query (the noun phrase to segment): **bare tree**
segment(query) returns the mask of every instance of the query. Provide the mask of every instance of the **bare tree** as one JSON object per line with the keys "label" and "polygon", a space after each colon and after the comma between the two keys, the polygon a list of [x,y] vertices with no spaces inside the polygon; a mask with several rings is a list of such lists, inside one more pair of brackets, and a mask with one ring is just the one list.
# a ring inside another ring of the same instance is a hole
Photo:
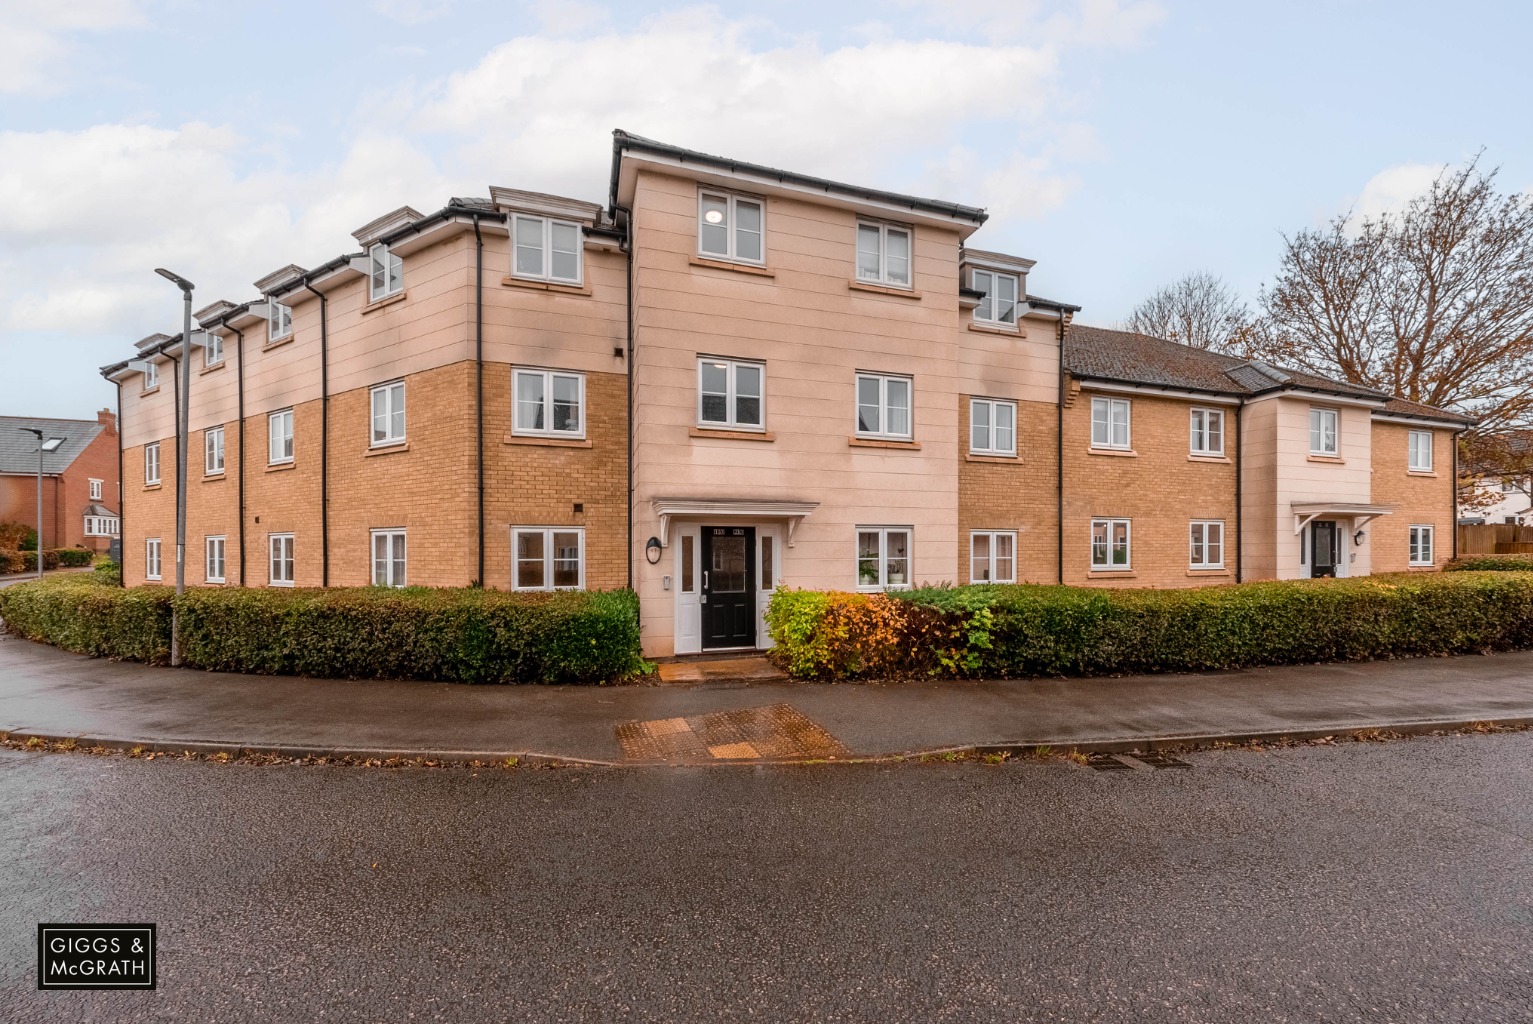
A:
{"label": "bare tree", "polygon": [[1243,347],[1252,322],[1250,311],[1235,291],[1220,278],[1206,271],[1188,275],[1160,289],[1135,307],[1125,324],[1127,330],[1177,341],[1194,347],[1219,351],[1236,351]]}
{"label": "bare tree", "polygon": [[1497,193],[1494,172],[1481,172],[1474,160],[1457,172],[1445,167],[1427,191],[1413,199],[1400,214],[1357,220],[1349,213],[1322,227],[1287,236],[1280,270],[1272,286],[1262,292],[1263,323],[1251,338],[1254,354],[1270,361],[1333,376],[1433,406],[1455,408],[1482,421],[1482,429],[1493,432],[1527,421],[1533,412],[1533,195]]}

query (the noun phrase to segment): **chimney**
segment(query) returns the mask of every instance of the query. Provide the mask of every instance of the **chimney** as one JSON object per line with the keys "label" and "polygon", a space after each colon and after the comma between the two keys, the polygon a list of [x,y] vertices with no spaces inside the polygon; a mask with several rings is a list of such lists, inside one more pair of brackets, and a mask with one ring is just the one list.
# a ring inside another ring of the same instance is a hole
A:
{"label": "chimney", "polygon": [[109,408],[98,411],[97,417],[100,424],[105,427],[108,434],[115,436],[117,429],[116,417],[113,411]]}

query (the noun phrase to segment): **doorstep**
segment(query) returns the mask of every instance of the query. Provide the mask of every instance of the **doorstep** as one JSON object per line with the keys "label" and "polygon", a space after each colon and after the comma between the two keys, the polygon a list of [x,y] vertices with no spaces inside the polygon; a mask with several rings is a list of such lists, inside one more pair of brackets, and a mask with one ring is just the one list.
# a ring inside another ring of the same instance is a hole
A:
{"label": "doorstep", "polygon": [[760,653],[731,656],[706,655],[680,657],[662,661],[658,666],[658,680],[664,684],[675,684],[784,682],[788,680],[785,673]]}

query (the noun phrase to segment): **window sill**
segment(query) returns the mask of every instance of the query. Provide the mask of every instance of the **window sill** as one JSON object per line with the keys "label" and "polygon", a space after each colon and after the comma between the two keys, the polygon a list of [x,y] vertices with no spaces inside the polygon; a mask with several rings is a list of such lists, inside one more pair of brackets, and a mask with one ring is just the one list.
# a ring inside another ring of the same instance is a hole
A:
{"label": "window sill", "polygon": [[1095,569],[1088,570],[1087,579],[1130,579],[1137,578],[1137,573],[1131,569],[1112,570],[1108,569]]}
{"label": "window sill", "polygon": [[1117,449],[1096,447],[1092,447],[1088,449],[1088,454],[1098,456],[1121,457],[1137,457],[1137,452],[1131,449]]}
{"label": "window sill", "polygon": [[225,369],[227,365],[227,360],[222,360],[210,366],[204,366],[199,372],[199,376],[205,375],[214,372]]}
{"label": "window sill", "polygon": [[1336,464],[1345,464],[1345,459],[1338,456],[1315,454],[1312,453],[1307,456],[1307,461],[1314,462]]}
{"label": "window sill", "polygon": [[1437,566],[1434,564],[1412,564],[1408,566],[1408,572],[1430,572],[1437,571]]}
{"label": "window sill", "polygon": [[1229,569],[1221,567],[1218,568],[1211,567],[1207,568],[1193,569],[1186,570],[1186,577],[1229,577],[1231,573]]}
{"label": "window sill", "polygon": [[1187,461],[1197,463],[1226,464],[1232,464],[1232,459],[1226,456],[1218,455],[1210,455],[1190,454]]}
{"label": "window sill", "polygon": [[363,453],[364,457],[373,457],[409,451],[411,447],[407,441],[386,443],[371,447]]}
{"label": "window sill", "polygon": [[163,576],[150,576],[146,574],[145,581],[149,583],[159,583],[163,581]]}
{"label": "window sill", "polygon": [[705,257],[694,257],[689,260],[689,266],[716,269],[769,278],[775,278],[775,272],[763,266]]}
{"label": "window sill", "polygon": [[226,477],[226,471],[220,471],[215,473],[205,473],[202,478],[203,482],[218,481],[223,481]]}
{"label": "window sill", "polygon": [[285,463],[269,464],[264,471],[268,473],[293,470],[296,466],[296,462],[290,461]]}
{"label": "window sill", "polygon": [[865,438],[852,436],[848,440],[849,446],[856,447],[913,450],[921,450],[921,443],[911,440],[900,440]]}
{"label": "window sill", "polygon": [[269,341],[262,347],[261,351],[265,352],[292,343],[295,339],[295,335],[291,334],[273,341]]}
{"label": "window sill", "polygon": [[154,387],[145,389],[141,391],[141,397],[151,395],[159,391],[161,386],[157,384]]}
{"label": "window sill", "polygon": [[1018,464],[1022,463],[1020,457],[1014,454],[1010,455],[975,453],[965,453],[964,459],[968,462],[987,463]]}
{"label": "window sill", "polygon": [[502,286],[566,294],[589,296],[593,294],[590,286],[586,284],[578,284],[517,277],[513,275],[502,276],[501,282]]}
{"label": "window sill", "polygon": [[920,301],[922,294],[910,288],[869,283],[851,279],[848,283],[849,290],[861,291]]}
{"label": "window sill", "polygon": [[775,433],[768,431],[757,431],[700,427],[694,426],[689,429],[689,436],[696,438],[714,438],[724,440],[738,440],[768,442],[775,442]]}
{"label": "window sill", "polygon": [[1026,337],[1026,332],[1017,326],[1012,326],[970,321],[966,327],[970,331],[979,333],[1009,335],[1019,337]]}
{"label": "window sill", "polygon": [[593,447],[593,442],[589,439],[562,438],[533,435],[512,435],[504,435],[503,443],[509,445],[527,445],[538,446],[588,449]]}
{"label": "window sill", "polygon": [[360,313],[365,315],[385,307],[405,300],[408,293],[404,289],[400,292],[374,300],[370,301],[361,308]]}
{"label": "window sill", "polygon": [[1408,476],[1435,479],[1439,476],[1435,471],[1425,470],[1408,470]]}
{"label": "window sill", "polygon": [[269,581],[268,586],[279,588],[292,588],[296,585],[290,581]]}
{"label": "window sill", "polygon": [[162,484],[158,483],[144,485],[142,489],[145,491],[150,491],[159,490],[162,488]]}

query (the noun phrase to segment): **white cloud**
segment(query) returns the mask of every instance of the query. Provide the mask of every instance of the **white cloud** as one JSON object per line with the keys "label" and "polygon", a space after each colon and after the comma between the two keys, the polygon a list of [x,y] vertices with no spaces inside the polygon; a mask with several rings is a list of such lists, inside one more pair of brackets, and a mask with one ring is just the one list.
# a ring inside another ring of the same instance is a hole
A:
{"label": "white cloud", "polygon": [[0,62],[0,94],[46,95],[64,91],[72,76],[72,59],[79,53],[75,35],[87,32],[101,32],[137,26],[143,23],[142,13],[136,0],[72,0],[62,3],[55,0],[0,0],[0,39],[4,39],[4,58]]}
{"label": "white cloud", "polygon": [[1357,219],[1372,218],[1402,212],[1410,200],[1426,191],[1443,170],[1442,165],[1411,163],[1390,167],[1373,176],[1366,184],[1352,207]]}

